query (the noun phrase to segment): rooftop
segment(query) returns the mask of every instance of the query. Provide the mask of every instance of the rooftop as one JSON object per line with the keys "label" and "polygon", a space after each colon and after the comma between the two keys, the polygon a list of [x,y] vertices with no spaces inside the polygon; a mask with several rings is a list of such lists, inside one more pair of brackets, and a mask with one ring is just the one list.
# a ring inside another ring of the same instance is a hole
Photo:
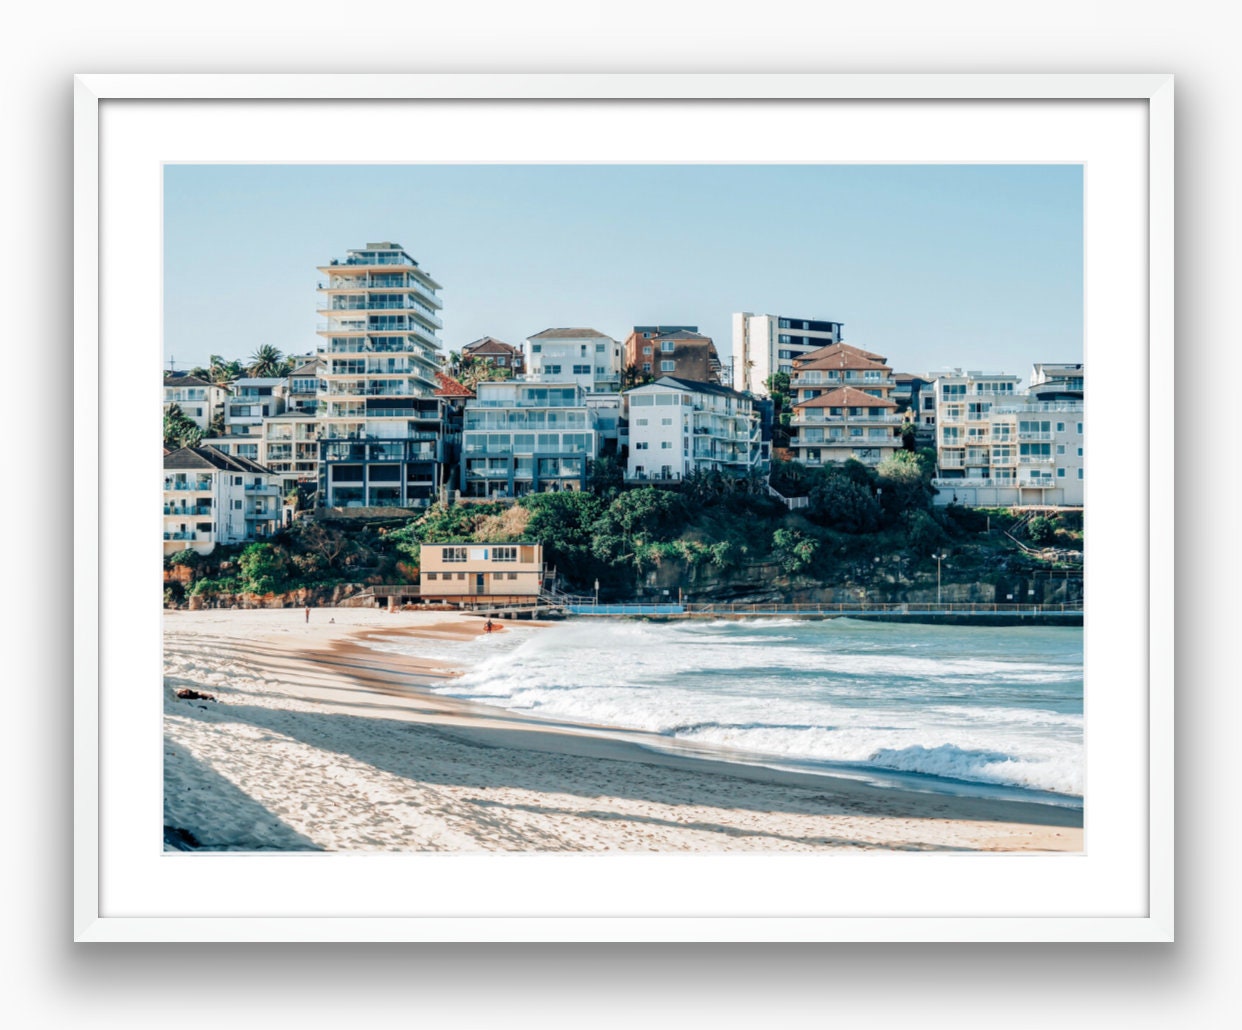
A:
{"label": "rooftop", "polygon": [[644,386],[635,388],[627,392],[632,393],[650,389],[654,387],[671,387],[708,394],[731,397],[742,400],[752,400],[749,396],[727,387],[717,384],[703,381],[686,379],[669,375],[665,375]]}
{"label": "rooftop", "polygon": [[885,398],[873,396],[853,387],[841,387],[806,401],[797,402],[792,406],[796,408],[849,407],[882,407],[895,408],[897,404]]}
{"label": "rooftop", "polygon": [[528,338],[532,340],[539,339],[568,339],[597,338],[610,339],[607,335],[591,328],[548,328]]}

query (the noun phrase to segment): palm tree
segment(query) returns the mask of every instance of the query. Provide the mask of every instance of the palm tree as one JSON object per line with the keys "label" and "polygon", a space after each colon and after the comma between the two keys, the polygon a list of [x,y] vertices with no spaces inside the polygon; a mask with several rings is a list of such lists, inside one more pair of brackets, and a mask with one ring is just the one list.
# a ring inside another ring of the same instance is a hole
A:
{"label": "palm tree", "polygon": [[251,363],[248,370],[251,375],[257,377],[274,377],[279,375],[282,365],[282,354],[280,350],[271,345],[264,345],[259,347],[251,358]]}
{"label": "palm tree", "polygon": [[174,401],[165,409],[163,421],[163,441],[165,446],[176,448],[197,446],[202,438],[202,430]]}
{"label": "palm tree", "polygon": [[234,360],[226,362],[220,355],[211,355],[209,359],[209,370],[207,378],[216,386],[226,386],[234,379],[238,378],[241,374],[242,370],[238,361]]}

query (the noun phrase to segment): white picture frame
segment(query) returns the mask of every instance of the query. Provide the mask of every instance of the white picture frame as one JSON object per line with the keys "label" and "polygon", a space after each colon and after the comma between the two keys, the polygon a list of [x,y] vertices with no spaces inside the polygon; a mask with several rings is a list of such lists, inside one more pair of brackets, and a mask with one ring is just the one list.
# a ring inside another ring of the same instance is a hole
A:
{"label": "white picture frame", "polygon": [[[572,110],[574,104],[607,101],[611,110],[650,100],[729,106],[798,105],[800,113],[862,103],[947,111],[967,125],[980,105],[1090,105],[1107,122],[1109,110],[1138,112],[1144,135],[1140,162],[1120,160],[1145,192],[1147,225],[1128,228],[1145,239],[1143,282],[1101,286],[1088,267],[1087,308],[1127,300],[1146,335],[1141,382],[1169,390],[1173,353],[1173,79],[1166,75],[85,75],[75,78],[74,573],[74,938],[78,941],[1171,941],[1173,937],[1173,571],[1171,550],[1156,543],[1173,537],[1173,492],[1153,489],[1152,469],[1173,469],[1172,426],[1149,417],[1159,402],[1149,391],[1132,403],[1147,419],[1140,446],[1119,461],[1119,472],[1142,479],[1135,525],[1120,529],[1135,569],[1133,582],[1088,577],[1088,626],[1097,610],[1113,641],[1147,638],[1140,664],[1144,676],[1119,703],[1133,731],[1129,743],[1113,747],[1103,721],[1088,722],[1090,744],[1101,761],[1088,780],[1088,848],[1083,856],[1060,856],[1056,868],[1024,856],[996,856],[1011,884],[1027,874],[1077,898],[1074,911],[1059,911],[1044,901],[1025,911],[1012,886],[977,884],[977,871],[953,870],[954,891],[979,890],[973,911],[914,909],[879,912],[785,901],[739,897],[680,909],[675,888],[694,883],[709,866],[713,876],[727,875],[740,896],[767,871],[750,858],[713,856],[660,865],[661,894],[637,917],[592,909],[592,885],[602,875],[624,882],[635,868],[632,859],[585,855],[548,864],[524,857],[498,856],[493,861],[520,863],[534,902],[521,910],[490,911],[488,898],[457,911],[385,912],[337,887],[331,899],[264,912],[240,894],[211,912],[180,910],[167,897],[144,899],[119,880],[130,865],[156,891],[159,834],[136,834],[159,791],[158,782],[123,791],[124,773],[100,771],[118,748],[157,730],[158,713],[128,721],[130,698],[118,705],[119,676],[140,687],[158,674],[158,626],[145,607],[118,629],[120,554],[135,530],[118,519],[116,443],[147,415],[141,389],[134,391],[137,423],[118,411],[114,365],[124,346],[100,316],[126,300],[106,257],[111,236],[147,232],[158,197],[140,189],[117,208],[112,193],[122,182],[100,171],[136,138],[115,125],[137,111],[177,110],[182,121],[219,116],[222,101],[233,111],[273,109],[273,102],[323,104],[490,102]],[[787,858],[791,881],[813,882],[827,870],[889,875],[898,888],[911,877],[910,898],[925,894],[914,867],[892,855],[851,858]],[[152,150],[135,159],[146,175],[157,160],[284,160],[254,143],[212,149],[209,124],[192,154],[147,132]],[[1109,788],[1109,771],[1124,771],[1116,819],[1092,820],[1090,790]],[[282,861],[271,856],[198,856],[221,878],[237,876],[244,864]],[[437,857],[436,873],[469,885],[478,859]],[[385,876],[403,856],[357,857]],[[1119,877],[1130,893],[1113,903],[1099,885]],[[1135,611],[1098,604],[1140,590]],[[902,160],[899,143],[877,149],[876,161]],[[136,328],[137,354],[152,342],[147,322]],[[909,160],[928,160],[922,140],[910,144]],[[562,905],[539,908],[557,890],[567,894]],[[477,145],[460,160],[488,159]],[[1110,245],[1088,234],[1089,251]],[[412,858],[408,867],[422,874],[429,866]],[[1027,160],[1048,159],[1032,144]],[[1096,412],[1110,404],[1105,386]]]}

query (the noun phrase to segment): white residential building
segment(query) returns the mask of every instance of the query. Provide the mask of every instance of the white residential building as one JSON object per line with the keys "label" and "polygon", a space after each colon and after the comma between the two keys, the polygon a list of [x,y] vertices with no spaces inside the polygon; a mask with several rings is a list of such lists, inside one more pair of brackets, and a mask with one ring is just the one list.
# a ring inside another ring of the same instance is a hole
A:
{"label": "white residential building", "polygon": [[263,419],[280,414],[285,410],[285,396],[288,384],[285,377],[245,377],[231,382],[224,409],[225,435],[258,435]]}
{"label": "white residential building", "polygon": [[575,382],[545,383],[528,379],[477,383],[477,397],[467,400],[463,412],[461,490],[467,496],[514,496],[551,489],[581,489],[586,483],[592,461],[599,455],[600,443],[596,408],[587,404],[585,390]]}
{"label": "white residential building", "polygon": [[210,424],[215,415],[222,411],[227,393],[226,389],[187,373],[172,373],[165,375],[163,386],[163,405],[165,412],[173,403],[205,433],[209,430]]}
{"label": "white residential building", "polygon": [[761,466],[760,420],[750,397],[726,387],[711,383],[666,376],[653,383],[627,391],[625,395],[629,411],[629,447],[625,478],[635,481],[681,479],[692,472],[710,470],[742,475]]}
{"label": "white residential building", "polygon": [[200,446],[172,451],[163,457],[163,554],[167,556],[189,548],[203,555],[209,553],[219,544],[241,543],[265,537],[275,531],[283,519],[281,489],[277,480],[268,469],[244,458],[228,455],[211,447]]}
{"label": "white residential building", "polygon": [[1084,497],[1083,428],[1083,402],[1079,399],[1047,401],[1034,392],[1018,393],[1016,375],[956,370],[935,379],[938,466],[936,503],[975,506],[1081,506]]}
{"label": "white residential building", "polygon": [[587,392],[619,392],[621,383],[622,360],[622,343],[592,328],[549,328],[523,341],[523,357],[527,376],[549,383],[560,382],[574,382]]}
{"label": "white residential building", "polygon": [[313,413],[287,412],[264,420],[258,461],[279,477],[286,492],[300,484],[314,483],[318,480],[320,423]]}
{"label": "white residential building", "polygon": [[442,401],[436,395],[439,364],[440,286],[399,244],[386,241],[347,251],[347,256],[319,268],[321,304],[320,389],[315,415],[320,422],[320,505],[328,507],[410,507],[428,504],[442,485],[443,467]]}
{"label": "white residential building", "polygon": [[743,391],[760,396],[768,396],[767,380],[777,372],[792,373],[794,359],[830,344],[841,342],[843,323],[787,316],[738,312],[732,315],[732,351],[734,367],[734,385]]}

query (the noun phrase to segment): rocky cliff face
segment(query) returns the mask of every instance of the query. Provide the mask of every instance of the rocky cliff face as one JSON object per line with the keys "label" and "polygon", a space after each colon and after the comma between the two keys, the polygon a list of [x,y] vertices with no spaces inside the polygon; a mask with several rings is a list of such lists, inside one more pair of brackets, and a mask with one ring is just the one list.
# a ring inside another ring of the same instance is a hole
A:
{"label": "rocky cliff face", "polygon": [[986,604],[1082,604],[1083,584],[1081,573],[1047,570],[1019,560],[1001,562],[987,570],[942,570],[939,592],[935,568],[929,571],[902,555],[876,560],[840,564],[831,579],[786,575],[777,563],[758,563],[723,572],[707,566],[690,567],[683,560],[667,560],[645,576],[640,588],[643,596],[689,601],[758,603],[780,601],[803,603],[837,603],[866,601],[890,603],[936,602]]}

